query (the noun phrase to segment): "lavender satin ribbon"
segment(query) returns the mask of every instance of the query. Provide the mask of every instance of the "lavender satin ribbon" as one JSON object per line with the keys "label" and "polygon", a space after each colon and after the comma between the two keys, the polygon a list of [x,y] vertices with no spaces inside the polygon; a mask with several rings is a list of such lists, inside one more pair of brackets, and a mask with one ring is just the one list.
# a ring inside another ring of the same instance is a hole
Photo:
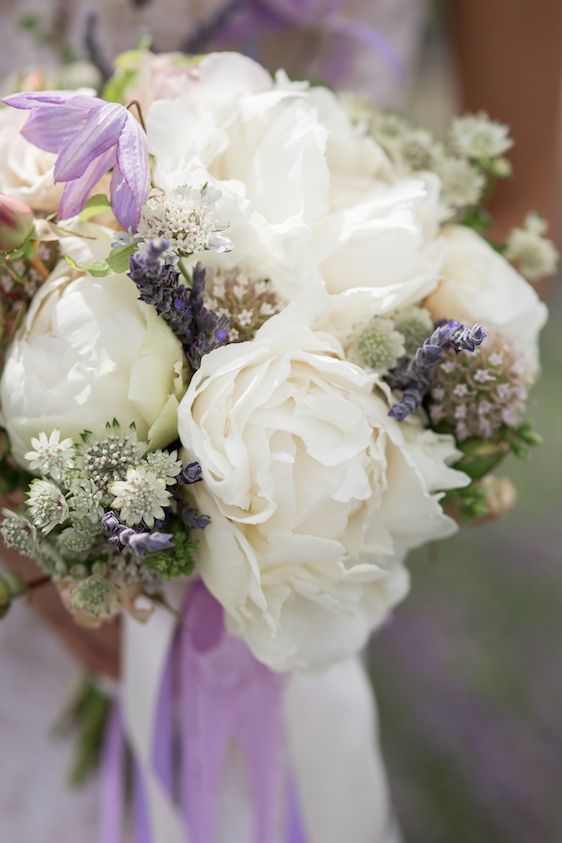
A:
{"label": "lavender satin ribbon", "polygon": [[186,602],[180,636],[180,683],[182,751],[181,800],[194,843],[208,843],[216,838],[217,798],[228,750],[234,741],[246,759],[255,811],[255,843],[274,843],[281,825],[281,800],[285,777],[283,737],[283,679],[257,662],[244,644],[226,632],[221,607],[200,582],[193,586]]}
{"label": "lavender satin ribbon", "polygon": [[[170,650],[163,675],[154,728],[153,767],[165,790],[172,796],[174,791],[174,722],[176,714],[179,722],[180,754],[179,802],[190,836],[190,843],[212,843],[216,838],[219,795],[228,752],[234,743],[242,753],[248,770],[254,816],[254,843],[307,843],[294,780],[288,776],[283,731],[283,699],[285,679],[257,662],[243,642],[228,634],[225,628],[222,608],[201,583],[196,582],[187,596],[177,637]],[[102,814],[101,843],[122,843],[124,789],[123,784],[124,740],[120,708],[116,702],[106,740],[102,773]],[[135,843],[166,843],[153,838],[141,766],[135,764],[133,770],[133,814]]]}

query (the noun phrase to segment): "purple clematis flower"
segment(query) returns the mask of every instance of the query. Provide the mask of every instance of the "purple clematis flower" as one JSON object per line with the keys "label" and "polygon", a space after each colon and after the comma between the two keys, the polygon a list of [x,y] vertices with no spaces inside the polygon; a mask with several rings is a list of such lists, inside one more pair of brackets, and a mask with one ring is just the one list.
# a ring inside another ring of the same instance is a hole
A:
{"label": "purple clematis flower", "polygon": [[105,173],[113,169],[110,194],[111,203],[115,216],[123,228],[135,230],[138,225],[142,205],[146,201],[150,187],[150,173],[146,134],[130,112],[122,105],[106,102],[94,96],[60,92],[17,93],[4,98],[2,102],[15,108],[32,112],[20,132],[25,138],[39,148],[58,155],[54,170],[54,182],[64,182],[65,186],[59,208],[59,218],[65,219],[78,214],[84,206],[93,188]]}

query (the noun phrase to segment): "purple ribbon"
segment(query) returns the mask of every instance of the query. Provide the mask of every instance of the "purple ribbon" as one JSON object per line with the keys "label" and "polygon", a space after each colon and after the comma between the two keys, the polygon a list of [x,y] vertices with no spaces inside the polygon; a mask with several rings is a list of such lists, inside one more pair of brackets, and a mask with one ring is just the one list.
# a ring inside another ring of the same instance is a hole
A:
{"label": "purple ribbon", "polygon": [[230,635],[225,631],[222,608],[201,583],[195,583],[186,601],[180,638],[180,717],[182,741],[182,766],[181,801],[194,843],[208,843],[215,839],[218,795],[227,754],[231,744],[235,742],[242,751],[247,762],[255,812],[255,843],[273,843],[281,823],[281,800],[285,778],[283,735],[283,679],[257,662],[244,643]]}
{"label": "purple ribbon", "polygon": [[[242,641],[230,635],[225,628],[222,608],[201,582],[195,582],[187,596],[178,633],[171,647],[163,674],[154,728],[153,755],[154,770],[169,795],[174,796],[174,726],[176,716],[179,723],[179,802],[192,843],[214,843],[217,830],[218,800],[229,749],[235,744],[244,757],[248,771],[254,817],[253,843],[278,843],[282,835],[283,843],[306,843],[295,782],[288,774],[284,741],[283,700],[285,679],[259,663]],[[102,774],[102,818],[101,843],[122,843],[124,786],[123,782],[124,740],[120,706],[116,702],[106,738]],[[144,783],[140,766],[135,763],[133,770],[133,814],[135,843],[165,843],[153,839]]]}

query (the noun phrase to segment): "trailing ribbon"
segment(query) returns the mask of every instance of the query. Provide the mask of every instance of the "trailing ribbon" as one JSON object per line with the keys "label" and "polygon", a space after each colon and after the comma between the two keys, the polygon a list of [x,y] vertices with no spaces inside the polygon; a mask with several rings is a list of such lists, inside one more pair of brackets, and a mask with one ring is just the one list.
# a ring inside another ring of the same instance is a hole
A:
{"label": "trailing ribbon", "polygon": [[[294,779],[288,779],[284,727],[284,702],[286,679],[260,664],[242,641],[230,635],[225,628],[222,608],[199,581],[194,583],[187,594],[182,611],[182,621],[174,635],[164,616],[127,630],[125,653],[124,709],[128,735],[133,752],[133,822],[135,843],[212,843],[217,839],[221,791],[229,772],[229,756],[234,747],[242,757],[249,782],[249,813],[253,821],[253,833],[246,843],[306,843]],[[122,843],[124,737],[121,706],[116,703],[107,735],[102,772],[102,843]],[[147,633],[151,626],[153,637],[149,640]]]}

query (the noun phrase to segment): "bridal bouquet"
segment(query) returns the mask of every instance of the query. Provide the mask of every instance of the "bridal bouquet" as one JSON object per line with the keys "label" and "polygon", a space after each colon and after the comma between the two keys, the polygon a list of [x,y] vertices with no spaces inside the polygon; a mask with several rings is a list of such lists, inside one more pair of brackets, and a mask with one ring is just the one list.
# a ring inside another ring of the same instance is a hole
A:
{"label": "bridal bouquet", "polygon": [[[145,796],[155,815],[172,811],[171,756],[162,761],[161,746],[171,742],[170,686],[180,661],[183,735],[187,756],[197,739],[202,753],[186,761],[187,822],[195,841],[212,841],[214,791],[227,739],[234,733],[249,759],[258,795],[256,840],[270,840],[279,698],[287,680],[280,675],[326,667],[356,653],[408,590],[407,551],[453,534],[461,522],[498,516],[514,502],[510,482],[491,473],[510,452],[520,456],[539,439],[526,415],[527,396],[539,370],[537,339],[547,311],[527,281],[554,272],[557,256],[536,213],[503,244],[488,242],[485,203],[496,180],[509,175],[507,128],[480,114],[457,118],[442,142],[403,117],[356,98],[268,72],[244,56],[226,53],[194,58],[136,52],[122,56],[103,100],[85,91],[16,93],[6,98],[0,116],[0,222],[2,487],[11,500],[0,529],[5,543],[30,558],[53,581],[78,624],[96,625],[126,613],[125,720],[145,777]],[[4,612],[19,587],[9,574],[0,591]],[[154,730],[159,734],[160,762],[154,761]]]}

